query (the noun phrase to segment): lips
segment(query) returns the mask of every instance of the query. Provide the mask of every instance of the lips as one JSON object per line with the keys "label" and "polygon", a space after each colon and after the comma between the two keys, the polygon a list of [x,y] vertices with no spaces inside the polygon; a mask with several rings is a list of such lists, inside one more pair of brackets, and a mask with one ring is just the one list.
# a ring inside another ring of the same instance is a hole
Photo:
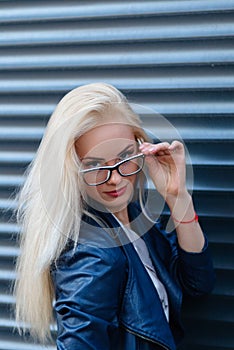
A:
{"label": "lips", "polygon": [[104,193],[113,198],[116,198],[124,194],[127,188],[127,186],[125,186],[121,188],[113,191],[108,191],[104,192]]}

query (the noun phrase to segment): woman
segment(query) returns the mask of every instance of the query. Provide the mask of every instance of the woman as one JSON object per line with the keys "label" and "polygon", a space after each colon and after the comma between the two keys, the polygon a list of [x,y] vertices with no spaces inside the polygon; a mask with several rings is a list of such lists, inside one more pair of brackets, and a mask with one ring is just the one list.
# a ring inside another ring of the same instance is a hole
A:
{"label": "woman", "polygon": [[[58,333],[56,342],[58,349],[135,350],[175,349],[183,334],[180,322],[180,312],[182,293],[197,296],[210,292],[215,281],[207,241],[200,227],[191,197],[186,188],[185,173],[185,158],[183,144],[177,141],[151,144],[141,127],[139,118],[132,110],[124,96],[115,88],[106,84],[96,83],[74,89],[61,100],[51,118],[35,159],[28,172],[26,181],[19,197],[18,219],[22,226],[21,253],[17,266],[19,277],[15,285],[16,301],[16,316],[18,321],[23,321],[30,325],[31,334],[44,342],[50,335],[50,325],[53,321],[53,307],[57,318]],[[176,229],[169,233],[163,231],[159,222],[154,223],[148,216],[146,208],[149,204],[143,186],[146,168],[157,190],[169,207]]]}

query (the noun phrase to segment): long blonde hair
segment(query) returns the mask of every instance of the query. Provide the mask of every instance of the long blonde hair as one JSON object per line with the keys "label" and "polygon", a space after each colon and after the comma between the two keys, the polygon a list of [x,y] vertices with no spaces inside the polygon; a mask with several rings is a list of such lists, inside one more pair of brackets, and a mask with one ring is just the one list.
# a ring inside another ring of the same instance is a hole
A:
{"label": "long blonde hair", "polygon": [[97,83],[76,88],[70,92],[60,101],[50,119],[43,138],[34,160],[27,170],[25,183],[18,196],[18,205],[17,218],[21,228],[20,249],[20,255],[17,261],[17,277],[14,290],[16,299],[16,319],[24,333],[28,327],[32,336],[44,342],[51,338],[50,326],[53,321],[53,304],[54,292],[50,274],[50,266],[58,258],[70,238],[77,243],[83,210],[82,199],[82,181],[77,170],[79,166],[79,160],[75,151],[75,141],[84,133],[100,123],[101,118],[112,118],[112,111],[119,111],[127,124],[131,125],[137,137],[145,137],[144,133],[140,126],[140,121],[138,117],[133,111],[122,93],[112,86],[102,83]]}

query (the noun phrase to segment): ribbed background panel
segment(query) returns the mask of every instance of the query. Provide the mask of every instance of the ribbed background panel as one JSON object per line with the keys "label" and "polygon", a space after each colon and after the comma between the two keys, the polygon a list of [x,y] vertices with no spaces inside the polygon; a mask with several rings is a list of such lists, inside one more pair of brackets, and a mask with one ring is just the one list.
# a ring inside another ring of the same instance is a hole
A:
{"label": "ribbed background panel", "polygon": [[[179,131],[190,153],[193,165],[194,177],[193,193],[201,223],[210,241],[217,277],[217,283],[211,296],[196,300],[185,300],[183,315],[187,336],[180,350],[234,350],[234,207],[233,203],[234,149],[234,0],[144,1],[35,1],[0,1],[0,8],[0,219],[0,350],[38,350],[43,348],[17,335],[13,316],[10,311],[14,303],[9,287],[15,278],[14,264],[19,251],[16,242],[19,230],[11,214],[15,208],[14,193],[24,181],[23,172],[34,156],[43,134],[46,123],[56,104],[64,94],[74,87],[88,83],[102,81],[113,84],[128,96],[130,101],[151,108],[165,116]],[[151,112],[143,115],[144,126],[153,132],[157,132],[156,117]]]}

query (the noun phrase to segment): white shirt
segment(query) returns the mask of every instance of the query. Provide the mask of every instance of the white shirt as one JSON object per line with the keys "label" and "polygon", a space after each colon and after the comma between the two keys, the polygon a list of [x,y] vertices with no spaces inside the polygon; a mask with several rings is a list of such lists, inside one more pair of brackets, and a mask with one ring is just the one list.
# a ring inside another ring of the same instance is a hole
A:
{"label": "white shirt", "polygon": [[115,217],[116,219],[124,230],[135,249],[144,266],[150,277],[157,291],[162,304],[162,305],[167,321],[169,321],[169,309],[168,298],[167,293],[164,286],[159,279],[156,272],[151,260],[148,250],[148,249],[143,239],[136,234],[133,230],[122,225],[122,223]]}

